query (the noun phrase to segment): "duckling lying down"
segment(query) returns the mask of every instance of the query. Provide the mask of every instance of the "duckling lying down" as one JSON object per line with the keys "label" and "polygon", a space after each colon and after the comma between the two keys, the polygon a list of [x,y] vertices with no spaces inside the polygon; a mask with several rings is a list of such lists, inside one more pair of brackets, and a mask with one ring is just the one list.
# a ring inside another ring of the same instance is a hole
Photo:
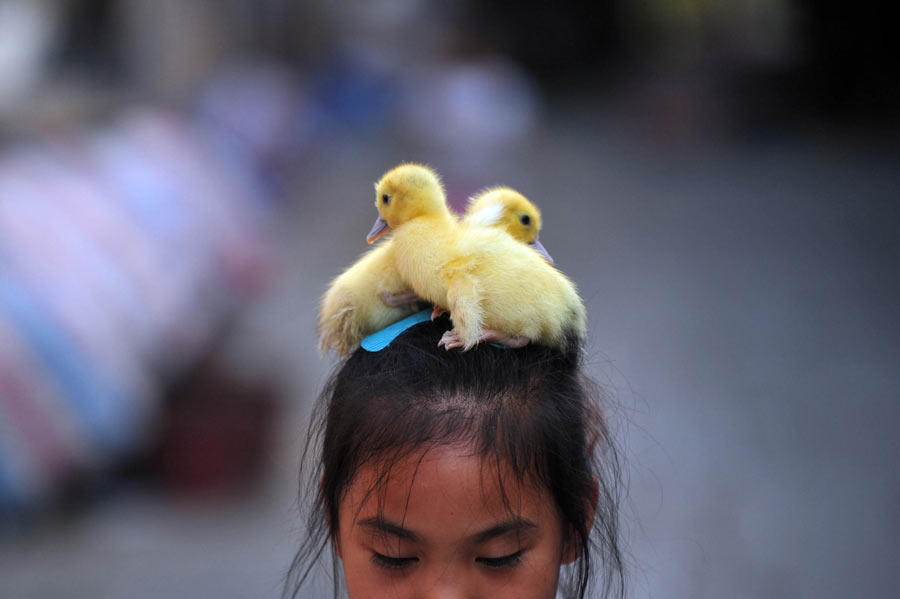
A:
{"label": "duckling lying down", "polygon": [[535,252],[498,229],[457,222],[448,208],[440,181],[431,168],[416,164],[402,164],[385,174],[376,185],[376,205],[380,216],[366,240],[371,243],[391,231],[395,265],[401,277],[419,297],[450,310],[454,326],[439,343],[445,347],[469,349],[479,342],[492,341],[518,348],[530,342],[559,346],[582,340],[586,330],[586,312],[574,284]]}

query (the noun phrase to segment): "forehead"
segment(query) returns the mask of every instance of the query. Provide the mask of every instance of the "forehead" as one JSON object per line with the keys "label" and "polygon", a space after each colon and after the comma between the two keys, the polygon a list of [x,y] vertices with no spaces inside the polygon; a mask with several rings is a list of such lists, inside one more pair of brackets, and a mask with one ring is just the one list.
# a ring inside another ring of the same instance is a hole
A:
{"label": "forehead", "polygon": [[434,185],[435,179],[433,175],[427,171],[422,169],[404,167],[400,167],[385,174],[379,182],[376,182],[376,187],[391,188],[403,187],[413,189],[423,189]]}
{"label": "forehead", "polygon": [[364,466],[351,484],[339,507],[340,528],[345,529],[356,521],[379,515],[420,532],[424,538],[439,542],[455,542],[476,530],[482,530],[502,519],[514,516],[525,518],[541,526],[554,528],[558,525],[554,504],[548,492],[527,480],[520,480],[506,467],[473,455],[469,448],[459,445],[436,447],[404,457],[387,468],[372,465]]}
{"label": "forehead", "polygon": [[540,214],[538,209],[532,204],[526,200],[521,199],[516,202],[516,210],[521,213],[527,214],[535,221],[540,222]]}
{"label": "forehead", "polygon": [[502,201],[506,208],[516,214],[528,214],[532,219],[539,220],[540,216],[539,212],[535,205],[519,194],[510,192],[506,193],[501,196]]}

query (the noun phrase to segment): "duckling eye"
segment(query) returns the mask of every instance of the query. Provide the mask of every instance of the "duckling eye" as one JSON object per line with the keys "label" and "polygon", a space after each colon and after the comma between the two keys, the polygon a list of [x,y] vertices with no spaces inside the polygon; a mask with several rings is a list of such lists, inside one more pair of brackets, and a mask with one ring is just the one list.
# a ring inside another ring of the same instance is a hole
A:
{"label": "duckling eye", "polygon": [[524,215],[520,215],[520,221],[522,225],[526,226],[530,226],[531,222],[530,216],[526,214],[522,214]]}
{"label": "duckling eye", "polygon": [[391,199],[390,195],[386,194],[383,194],[381,199],[382,199],[383,204],[387,205],[388,204],[389,204]]}

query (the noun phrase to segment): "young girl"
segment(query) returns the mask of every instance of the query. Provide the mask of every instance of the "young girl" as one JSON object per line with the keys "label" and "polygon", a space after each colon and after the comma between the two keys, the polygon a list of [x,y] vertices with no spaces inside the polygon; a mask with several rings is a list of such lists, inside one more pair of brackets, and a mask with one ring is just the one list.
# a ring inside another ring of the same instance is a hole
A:
{"label": "young girl", "polygon": [[[482,344],[467,352],[443,350],[436,343],[450,326],[446,318],[409,327],[380,351],[356,350],[327,383],[313,418],[306,452],[316,451],[306,490],[310,499],[307,537],[291,567],[285,595],[300,597],[314,563],[331,544],[335,567],[342,565],[344,586],[349,599],[460,597],[542,599],[586,597],[590,587],[603,596],[624,596],[622,560],[618,543],[617,512],[619,474],[618,458],[595,400],[592,384],[580,371],[580,349],[567,353],[533,344],[517,350]],[[341,592],[341,574],[336,575],[335,597]]]}

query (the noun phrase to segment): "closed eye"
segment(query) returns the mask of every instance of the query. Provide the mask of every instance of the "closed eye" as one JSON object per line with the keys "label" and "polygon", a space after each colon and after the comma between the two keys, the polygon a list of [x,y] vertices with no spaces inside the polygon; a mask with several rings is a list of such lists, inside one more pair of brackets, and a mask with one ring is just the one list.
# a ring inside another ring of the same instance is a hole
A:
{"label": "closed eye", "polygon": [[373,551],[372,560],[375,565],[382,568],[397,570],[406,568],[419,561],[417,557],[394,557],[381,554]]}
{"label": "closed eye", "polygon": [[520,563],[523,552],[523,550],[521,550],[509,555],[489,558],[490,557],[477,557],[475,561],[489,568],[509,568],[514,567]]}

